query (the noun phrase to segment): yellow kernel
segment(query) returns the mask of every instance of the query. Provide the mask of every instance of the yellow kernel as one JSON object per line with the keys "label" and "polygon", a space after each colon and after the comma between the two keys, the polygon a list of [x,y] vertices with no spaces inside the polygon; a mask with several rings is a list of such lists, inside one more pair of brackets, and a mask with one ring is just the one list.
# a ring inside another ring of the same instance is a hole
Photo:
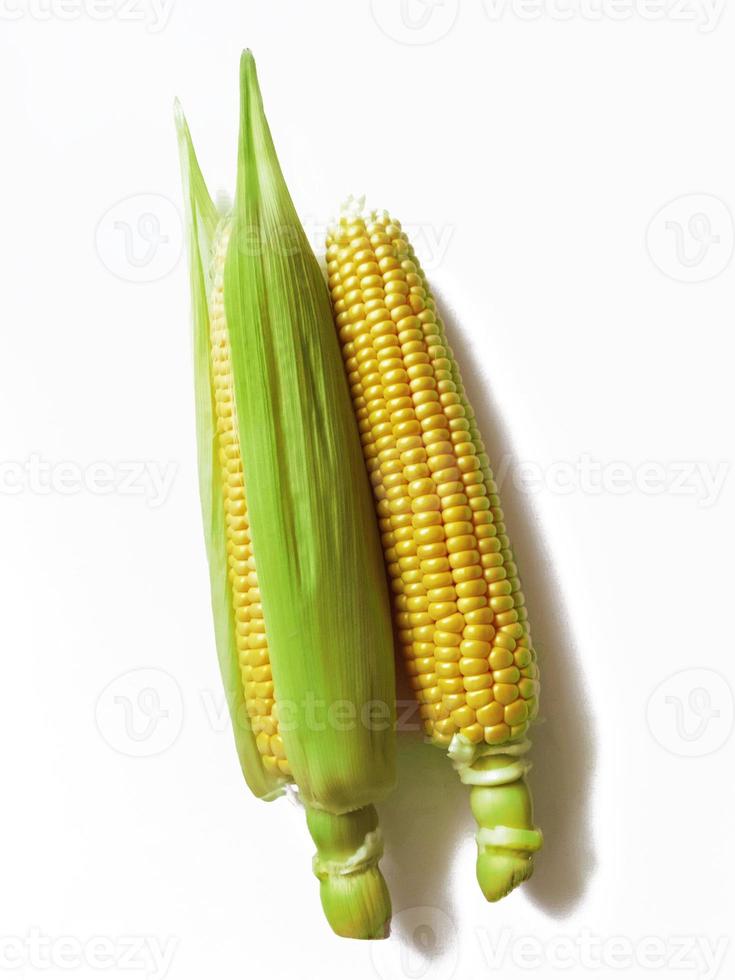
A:
{"label": "yellow kernel", "polygon": [[[454,461],[454,457],[447,452],[443,453],[437,450],[437,446],[432,446],[430,453],[427,449],[427,464],[430,470],[433,474],[453,465]],[[471,520],[471,510],[467,518],[455,518]],[[451,444],[446,444],[451,450]]]}
{"label": "yellow kernel", "polygon": [[491,651],[491,647],[490,643],[480,640],[464,639],[460,646],[463,657],[470,658],[479,658],[484,660],[488,659]]}
{"label": "yellow kernel", "polygon": [[464,687],[467,692],[482,690],[490,690],[493,686],[493,679],[492,674],[488,669],[488,672],[471,676],[463,677]]}
{"label": "yellow kernel", "polygon": [[466,701],[464,692],[458,692],[447,695],[445,695],[442,700],[442,708],[447,710],[450,714],[456,710],[465,706]]}
{"label": "yellow kernel", "polygon": [[467,581],[461,581],[456,584],[456,594],[462,598],[467,598],[484,596],[486,592],[486,585],[483,579],[475,579]]}
{"label": "yellow kernel", "polygon": [[455,602],[447,601],[442,602],[430,603],[428,606],[429,615],[436,621],[442,620],[448,617],[457,611],[457,607]]}
{"label": "yellow kernel", "polygon": [[487,743],[492,744],[499,744],[508,740],[510,736],[510,728],[505,722],[484,728],[484,738]]}
{"label": "yellow kernel", "polygon": [[434,641],[437,646],[450,646],[458,648],[461,641],[462,636],[461,632],[450,632],[445,630],[439,629],[437,625],[434,629]]}
{"label": "yellow kernel", "polygon": [[512,652],[516,649],[516,642],[510,635],[499,632],[496,638],[496,645]]}
{"label": "yellow kernel", "polygon": [[455,732],[456,728],[450,717],[436,722],[433,729],[440,735],[447,735],[451,736]]}
{"label": "yellow kernel", "polygon": [[466,625],[463,635],[465,640],[470,640],[481,641],[485,643],[490,644],[495,636],[495,632],[492,626],[484,625]]}
{"label": "yellow kernel", "polygon": [[486,659],[464,657],[459,660],[459,669],[463,675],[468,677],[485,674],[489,671],[489,666]]}
{"label": "yellow kernel", "polygon": [[445,524],[456,522],[470,521],[472,516],[472,512],[470,508],[465,506],[457,506],[446,509],[443,513],[443,517]]}
{"label": "yellow kernel", "polygon": [[539,691],[539,682],[532,679],[527,678],[523,678],[518,682],[518,687],[520,695],[524,700],[528,700],[537,696]]}
{"label": "yellow kernel", "polygon": [[435,525],[416,529],[413,532],[416,545],[431,544],[444,541],[444,530],[440,523]]}
{"label": "yellow kernel", "polygon": [[478,539],[493,538],[496,534],[496,530],[488,514],[482,514],[478,513],[474,515],[475,534]]}
{"label": "yellow kernel", "polygon": [[[451,712],[451,717],[457,727],[461,729],[474,724],[475,722],[475,712],[469,707],[465,705]],[[519,702],[522,704],[525,702]]]}
{"label": "yellow kernel", "polygon": [[[447,677],[441,677],[438,681],[439,687],[444,694],[451,694],[464,692],[465,688],[463,678],[461,676]],[[437,674],[439,675],[438,669]]]}
{"label": "yellow kernel", "polygon": [[486,625],[493,625],[494,621],[494,616],[492,611],[484,602],[482,606],[466,614],[466,620],[468,624],[475,625],[485,624]]}
{"label": "yellow kernel", "polygon": [[494,612],[504,612],[512,608],[514,604],[513,596],[506,596],[490,597],[489,603]]}
{"label": "yellow kernel", "polygon": [[478,542],[478,549],[481,553],[481,564],[486,574],[492,569],[503,566],[503,557],[500,552],[482,553],[481,542]]}
{"label": "yellow kernel", "polygon": [[510,726],[523,724],[528,718],[528,706],[524,700],[516,700],[511,704],[504,707],[504,721]]}
{"label": "yellow kernel", "polygon": [[426,574],[436,574],[449,570],[449,562],[445,555],[431,557],[425,557],[421,559],[421,570]]}
{"label": "yellow kernel", "polygon": [[492,700],[492,691],[486,688],[475,691],[466,692],[466,703],[475,711],[489,704]]}
{"label": "yellow kernel", "polygon": [[495,700],[476,711],[477,722],[485,727],[497,725],[504,720],[504,707]]}
{"label": "yellow kernel", "polygon": [[504,683],[493,683],[493,693],[495,700],[504,705],[510,704],[519,697],[519,689],[517,685],[513,683],[508,684]]}
{"label": "yellow kernel", "polygon": [[[441,701],[442,693],[436,682],[436,678],[434,678],[434,684],[423,691],[423,699],[427,704],[436,705]],[[435,708],[431,709],[435,714]]]}
{"label": "yellow kernel", "polygon": [[476,743],[482,741],[484,734],[483,727],[475,723],[461,729],[460,732],[463,736],[471,742]]}
{"label": "yellow kernel", "polygon": [[[506,579],[489,583],[489,591],[492,596],[506,596],[511,594],[512,590],[511,583]],[[486,576],[486,580],[490,580]]]}
{"label": "yellow kernel", "polygon": [[407,607],[409,611],[418,613],[428,611],[428,599],[425,597],[412,597],[407,600]]}
{"label": "yellow kernel", "polygon": [[455,646],[436,646],[434,649],[434,656],[437,662],[458,662],[460,658],[459,648]]}
{"label": "yellow kernel", "polygon": [[438,558],[442,558],[446,556],[446,545],[444,541],[440,541],[429,544],[418,545],[417,550],[418,557],[422,562]]}
{"label": "yellow kernel", "polygon": [[469,549],[474,549],[476,545],[476,538],[472,535],[458,535],[460,536],[447,537],[447,546],[450,552],[458,552]]}
{"label": "yellow kernel", "polygon": [[449,614],[436,621],[436,628],[451,633],[461,633],[465,624],[465,619],[463,615],[453,610]]}
{"label": "yellow kernel", "polygon": [[480,538],[478,533],[478,549],[482,555],[499,553],[502,545],[497,537]]}
{"label": "yellow kernel", "polygon": [[456,597],[456,593],[454,587],[448,586],[429,590],[427,594],[430,603],[453,602]]}
{"label": "yellow kernel", "polygon": [[513,663],[513,656],[511,652],[504,648],[496,646],[493,648],[489,658],[489,662],[491,669],[495,672],[510,667]]}
{"label": "yellow kernel", "polygon": [[[473,525],[467,521],[454,521],[449,523],[445,523],[445,531],[448,538],[468,535],[472,535],[473,531]],[[435,478],[439,475],[435,474]]]}

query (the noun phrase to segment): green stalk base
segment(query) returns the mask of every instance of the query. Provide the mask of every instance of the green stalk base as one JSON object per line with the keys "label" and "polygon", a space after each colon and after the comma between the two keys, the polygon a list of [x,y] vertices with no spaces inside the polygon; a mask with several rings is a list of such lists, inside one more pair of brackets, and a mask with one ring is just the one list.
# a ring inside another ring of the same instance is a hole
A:
{"label": "green stalk base", "polygon": [[387,887],[378,866],[382,850],[377,814],[373,805],[345,814],[337,815],[306,806],[307,825],[317,849],[314,861],[314,871],[320,882],[320,896],[325,915],[333,931],[339,936],[358,939],[381,939],[387,937],[390,923],[391,903]]}
{"label": "green stalk base", "polygon": [[[477,837],[478,851],[476,870],[478,882],[486,899],[491,902],[498,901],[531,876],[533,869],[533,855],[542,845],[542,833],[534,827],[532,799],[523,774],[506,782],[472,786],[470,800],[472,811],[479,826]],[[472,767],[475,773],[497,771],[497,779],[502,780],[501,769],[513,773],[510,768],[518,765],[518,759],[510,756],[490,755],[478,759]]]}

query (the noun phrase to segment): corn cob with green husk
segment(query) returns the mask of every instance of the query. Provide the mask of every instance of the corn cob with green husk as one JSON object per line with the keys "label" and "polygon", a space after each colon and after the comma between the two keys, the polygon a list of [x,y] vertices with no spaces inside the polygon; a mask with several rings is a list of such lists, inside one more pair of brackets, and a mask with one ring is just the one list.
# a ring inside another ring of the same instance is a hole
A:
{"label": "corn cob with green husk", "polygon": [[541,834],[533,825],[532,804],[525,778],[528,727],[538,710],[539,680],[523,596],[491,470],[464,387],[427,282],[401,225],[386,214],[364,213],[359,203],[349,204],[327,238],[327,268],[335,318],[376,505],[391,587],[398,639],[428,737],[447,751],[463,782],[471,786],[471,807],[479,826],[477,876],[487,899],[500,899],[532,873],[532,855],[541,847]]}
{"label": "corn cob with green husk", "polygon": [[[280,795],[288,784],[296,785],[317,850],[314,864],[326,916],[337,934],[359,938],[383,937],[390,915],[389,897],[377,864],[382,849],[374,804],[389,791],[394,778],[393,659],[390,608],[377,528],[325,284],[282,177],[263,109],[252,56],[245,51],[241,64],[241,119],[236,196],[232,209],[221,213],[210,200],[180,108],[177,117],[188,215],[194,314],[194,349],[200,486],[218,654],[243,773],[254,795],[268,800]],[[331,705],[351,706],[354,724],[329,724]],[[382,724],[370,724],[374,705],[389,706]]]}

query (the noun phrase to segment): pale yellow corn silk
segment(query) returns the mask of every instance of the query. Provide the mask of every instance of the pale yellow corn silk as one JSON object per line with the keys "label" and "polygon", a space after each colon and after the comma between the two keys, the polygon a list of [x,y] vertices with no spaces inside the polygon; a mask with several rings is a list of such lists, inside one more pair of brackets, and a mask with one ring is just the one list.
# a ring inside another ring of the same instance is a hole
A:
{"label": "pale yellow corn silk", "polygon": [[463,781],[473,786],[472,806],[481,828],[478,834],[478,879],[488,899],[500,898],[532,872],[531,856],[542,840],[533,825],[530,796],[524,780],[528,727],[538,710],[539,677],[523,594],[488,458],[433,296],[406,234],[387,213],[365,212],[361,202],[350,202],[327,238],[327,268],[334,315],[379,521],[399,644],[427,732],[433,742],[448,751]]}
{"label": "pale yellow corn silk", "polygon": [[[382,845],[374,805],[394,783],[394,689],[391,615],[379,537],[325,284],[289,195],[266,122],[252,56],[246,51],[241,62],[241,117],[236,197],[231,211],[219,214],[206,189],[182,113],[177,113],[188,216],[194,316],[195,376],[200,487],[218,654],[243,773],[254,795],[271,800],[290,782],[296,785],[317,850],[314,865],[327,918],[338,934],[366,939],[385,935],[391,906],[378,866]],[[376,702],[387,711],[387,724],[364,723]],[[339,725],[333,724],[333,706],[343,706]],[[353,724],[344,724],[344,705],[350,707]]]}

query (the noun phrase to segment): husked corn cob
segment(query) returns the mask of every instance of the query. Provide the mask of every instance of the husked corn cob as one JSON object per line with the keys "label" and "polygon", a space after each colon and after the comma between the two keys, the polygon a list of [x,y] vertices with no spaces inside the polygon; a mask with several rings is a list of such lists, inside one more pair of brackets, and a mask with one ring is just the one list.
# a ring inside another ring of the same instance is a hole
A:
{"label": "husked corn cob", "polygon": [[[382,727],[365,723],[365,707],[394,704],[392,626],[379,538],[324,281],[291,201],[265,119],[252,56],[246,51],[241,62],[241,120],[236,198],[232,209],[220,214],[207,193],[183,115],[177,114],[186,197],[189,213],[200,490],[209,563],[217,648],[243,774],[255,795],[270,800],[295,783],[317,851],[314,864],[325,914],[338,935],[378,939],[386,933],[391,903],[378,864],[382,849],[374,804],[388,792],[394,779],[394,735],[391,715]],[[332,708],[351,707],[354,724],[332,723]]]}
{"label": "husked corn cob", "polygon": [[541,834],[533,826],[530,796],[524,780],[528,728],[538,709],[538,673],[523,595],[489,462],[456,363],[425,276],[400,225],[386,214],[364,214],[352,205],[343,215],[327,237],[327,266],[334,313],[379,520],[385,559],[393,593],[394,619],[406,669],[419,702],[426,733],[435,744],[447,750],[463,781],[473,786],[471,804],[478,822],[478,878],[486,896],[495,901],[532,873],[531,854],[541,846]]}

